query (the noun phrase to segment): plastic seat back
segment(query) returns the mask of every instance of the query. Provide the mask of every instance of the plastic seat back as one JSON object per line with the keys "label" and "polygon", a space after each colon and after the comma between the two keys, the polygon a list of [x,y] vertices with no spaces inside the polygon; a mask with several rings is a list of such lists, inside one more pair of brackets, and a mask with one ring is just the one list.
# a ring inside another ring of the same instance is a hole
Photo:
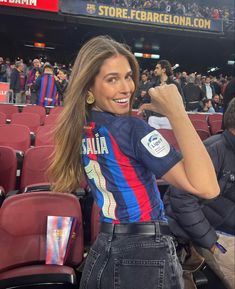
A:
{"label": "plastic seat back", "polygon": [[21,112],[23,113],[14,113],[12,116],[11,123],[14,124],[19,124],[27,126],[30,130],[30,131],[35,133],[40,125],[40,118],[39,114],[33,113],[27,113]]}
{"label": "plastic seat back", "polygon": [[55,114],[50,114],[47,116],[46,116],[44,124],[45,126],[48,125],[56,125],[57,122],[59,117],[59,114],[57,114],[53,113]]}
{"label": "plastic seat back", "polygon": [[53,134],[54,126],[52,125],[48,125],[44,126],[40,126],[37,131],[36,134],[35,142],[35,146],[53,145],[54,145],[54,139]]}
{"label": "plastic seat back", "polygon": [[209,134],[209,129],[208,124],[206,120],[202,120],[195,119],[191,120],[191,121],[193,125],[196,130],[199,129],[203,130],[208,131]]}
{"label": "plastic seat back", "polygon": [[207,119],[207,114],[203,113],[188,113],[188,116],[191,121],[193,120],[197,120],[206,121]]}
{"label": "plastic seat back", "polygon": [[0,146],[0,184],[4,189],[5,193],[6,193],[12,190],[15,190],[16,184],[16,176],[17,164],[17,160],[15,152],[11,147],[8,147]]}
{"label": "plastic seat back", "polygon": [[173,131],[174,130],[168,129],[157,129],[157,130],[167,141],[167,142],[175,147],[175,149],[179,150],[179,146],[176,139],[174,134]]}
{"label": "plastic seat back", "polygon": [[27,265],[40,264],[45,264],[46,250],[47,216],[62,216],[75,217],[77,221],[75,235],[70,244],[69,251],[65,265],[74,267],[81,263],[84,251],[83,242],[83,238],[82,215],[79,201],[75,196],[66,193],[44,192],[24,194],[13,196],[5,200],[0,211],[0,250],[1,254],[0,263],[0,272]]}
{"label": "plastic seat back", "polygon": [[63,111],[64,107],[62,106],[58,106],[50,109],[50,114],[59,114]]}
{"label": "plastic seat back", "polygon": [[48,180],[46,174],[48,168],[50,164],[51,157],[53,153],[54,149],[54,146],[47,145],[49,146],[42,146],[30,148],[26,151],[24,158],[23,163],[21,178],[21,185],[20,183],[21,190],[30,185],[48,182]]}
{"label": "plastic seat back", "polygon": [[1,112],[0,113],[0,125],[6,124],[7,116],[5,113]]}
{"label": "plastic seat back", "polygon": [[11,104],[0,104],[0,112],[2,112],[6,114],[7,118],[7,119],[11,119],[12,114],[17,113],[18,111],[18,107]]}
{"label": "plastic seat back", "polygon": [[30,131],[28,127],[21,125],[11,124],[7,124],[9,125],[4,125],[0,126],[0,145],[3,146],[9,146],[14,149],[17,150],[25,152],[30,146]]}
{"label": "plastic seat back", "polygon": [[28,105],[23,108],[23,113],[34,113],[39,115],[40,117],[40,124],[43,125],[45,120],[46,115],[46,111],[44,107],[36,105]]}

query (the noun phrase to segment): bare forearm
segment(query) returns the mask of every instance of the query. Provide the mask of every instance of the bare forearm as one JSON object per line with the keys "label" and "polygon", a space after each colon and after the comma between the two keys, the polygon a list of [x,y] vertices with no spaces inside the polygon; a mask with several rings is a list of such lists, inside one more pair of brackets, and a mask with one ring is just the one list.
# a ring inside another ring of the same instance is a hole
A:
{"label": "bare forearm", "polygon": [[190,183],[194,189],[202,194],[204,192],[217,194],[219,193],[219,189],[214,168],[211,160],[205,148],[193,126],[187,115],[185,111],[179,112],[177,116],[168,117],[172,126],[174,133],[184,158],[184,167],[187,178]]}

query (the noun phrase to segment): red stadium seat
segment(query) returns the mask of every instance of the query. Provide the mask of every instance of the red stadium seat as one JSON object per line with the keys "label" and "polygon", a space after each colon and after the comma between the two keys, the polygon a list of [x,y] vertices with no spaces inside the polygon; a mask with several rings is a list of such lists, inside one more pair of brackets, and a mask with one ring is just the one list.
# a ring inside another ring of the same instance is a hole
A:
{"label": "red stadium seat", "polygon": [[207,121],[205,120],[192,119],[191,121],[193,125],[196,130],[198,129],[206,131],[208,131],[209,134],[209,129]]}
{"label": "red stadium seat", "polygon": [[174,134],[173,131],[174,130],[168,129],[157,129],[158,132],[167,140],[169,144],[173,145],[176,148],[174,149],[180,150],[180,149]]}
{"label": "red stadium seat", "polygon": [[[79,201],[75,196],[66,193],[44,192],[29,194],[22,194],[11,197],[5,200],[0,211],[0,250],[1,254],[0,263],[0,288],[29,288],[78,288],[77,278],[79,274],[74,269],[80,265],[83,259],[84,250],[83,237],[83,226],[81,209]],[[76,228],[67,251],[67,257],[63,265],[45,265],[46,249],[47,216],[65,216],[74,217],[77,222]]]}
{"label": "red stadium seat", "polygon": [[28,105],[23,108],[23,113],[35,113],[39,115],[40,117],[40,124],[43,125],[45,120],[46,115],[46,111],[44,107],[35,105]]}
{"label": "red stadium seat", "polygon": [[210,137],[210,134],[208,130],[198,129],[196,129],[197,132],[201,140],[203,141],[209,137]]}
{"label": "red stadium seat", "polygon": [[24,152],[30,147],[30,131],[28,127],[21,125],[11,124],[7,124],[9,125],[4,125],[0,126],[0,145],[3,146],[9,146],[14,149],[17,150]]}
{"label": "red stadium seat", "polygon": [[15,190],[16,184],[16,176],[17,164],[17,160],[15,152],[11,147],[8,147],[0,146],[0,184],[4,189],[5,193],[6,193],[12,190]]}
{"label": "red stadium seat", "polygon": [[218,113],[214,114],[209,115],[208,119],[209,127],[210,125],[210,130],[212,135],[219,133],[221,133],[223,131],[222,128],[222,123],[223,115]]}
{"label": "red stadium seat", "polygon": [[33,113],[27,113],[21,112],[23,113],[16,113],[12,114],[11,124],[19,124],[27,126],[30,130],[31,132],[35,133],[40,125],[40,118],[39,114]]}
{"label": "red stadium seat", "polygon": [[221,129],[222,125],[222,120],[217,120],[213,121],[210,121],[210,130],[212,135],[219,134],[217,133],[222,133],[223,131],[222,127]]}
{"label": "red stadium seat", "polygon": [[220,113],[214,113],[216,114],[211,114],[208,116],[208,120],[209,126],[211,122],[216,121],[221,121],[222,124],[223,115]]}
{"label": "red stadium seat", "polygon": [[50,114],[47,116],[46,116],[44,124],[45,126],[48,125],[56,125],[58,117],[59,117],[59,114],[53,113],[55,114]]}
{"label": "red stadium seat", "polygon": [[207,114],[203,113],[188,113],[188,116],[192,122],[192,120],[197,120],[206,121],[207,119]]}
{"label": "red stadium seat", "polygon": [[11,104],[0,104],[0,112],[2,112],[6,114],[8,120],[11,120],[12,113],[13,114],[18,112],[18,107]]}
{"label": "red stadium seat", "polygon": [[63,111],[64,107],[62,106],[58,106],[50,109],[50,114],[59,114]]}
{"label": "red stadium seat", "polygon": [[47,180],[46,172],[49,166],[50,162],[51,155],[52,155],[54,150],[54,146],[48,146],[42,146],[30,148],[26,151],[24,158],[23,163],[21,178],[21,182],[20,187],[22,192],[24,190],[29,186],[35,186],[36,184],[47,183],[48,183],[48,178]]}
{"label": "red stadium seat", "polygon": [[35,146],[53,145],[54,145],[53,131],[54,127],[53,125],[47,125],[45,126],[40,126],[37,131],[36,134],[35,142]]}
{"label": "red stadium seat", "polygon": [[0,113],[0,125],[5,124],[6,124],[7,117],[5,113],[1,112]]}

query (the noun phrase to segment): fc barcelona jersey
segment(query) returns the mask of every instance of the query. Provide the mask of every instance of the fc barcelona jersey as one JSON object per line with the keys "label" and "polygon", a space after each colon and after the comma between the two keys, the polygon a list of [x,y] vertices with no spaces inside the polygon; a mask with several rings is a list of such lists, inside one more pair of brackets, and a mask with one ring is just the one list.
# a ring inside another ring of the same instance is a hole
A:
{"label": "fc barcelona jersey", "polygon": [[88,121],[84,129],[84,133],[82,143],[82,148],[83,162],[87,179],[95,200],[101,209],[101,221],[112,223],[119,223],[142,222],[164,219],[164,208],[156,182],[156,178],[160,178],[181,159],[181,155],[154,129],[142,120],[131,116],[116,116],[110,113],[94,111],[91,111]]}

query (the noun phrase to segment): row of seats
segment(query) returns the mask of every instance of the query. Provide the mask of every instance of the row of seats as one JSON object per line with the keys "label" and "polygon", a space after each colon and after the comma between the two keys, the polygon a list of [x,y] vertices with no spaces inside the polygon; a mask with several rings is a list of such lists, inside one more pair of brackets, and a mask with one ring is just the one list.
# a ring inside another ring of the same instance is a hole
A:
{"label": "row of seats", "polygon": [[[0,146],[0,164],[1,162],[0,171],[0,185],[5,193],[6,194],[13,190],[20,189],[20,192],[27,191],[27,188],[40,184],[48,183],[48,181],[46,173],[50,163],[50,160],[54,150],[54,146],[47,146],[33,147],[26,150],[22,160],[22,163],[19,167],[17,164],[18,159],[14,150],[10,147],[4,146]],[[17,188],[16,184],[17,177],[20,177],[20,182]]]}
{"label": "row of seats", "polygon": [[[223,130],[221,129],[222,125],[222,121],[223,115],[221,114],[212,114],[208,115],[197,113],[199,114],[188,114],[189,117],[194,127],[202,141],[203,141],[212,135],[214,135],[222,132]],[[167,141],[171,144],[178,150],[179,150],[179,146],[177,142],[176,138],[172,130],[170,129],[158,129],[158,130]]]}
{"label": "row of seats", "polygon": [[[34,288],[62,288],[66,289],[79,287],[79,281],[81,273],[77,269],[82,264],[84,257],[84,246],[83,221],[80,203],[76,197],[70,194],[50,192],[34,192],[32,193],[26,193],[10,197],[4,201],[3,205],[0,209],[0,250],[1,254],[0,263],[0,288]],[[48,216],[57,216],[74,217],[77,223],[68,248],[64,265],[46,265],[46,249],[47,219]]]}
{"label": "row of seats", "polygon": [[55,114],[59,114],[62,110],[63,112],[63,107],[55,107],[45,108],[41,106],[33,105],[25,105],[21,106],[10,104],[4,104],[0,103],[0,112],[4,113],[6,115],[7,119],[11,120],[11,118],[12,114],[20,112],[31,113],[35,113],[39,115],[42,122],[42,124],[46,117],[46,115]]}
{"label": "row of seats", "polygon": [[5,125],[0,125],[0,145],[5,146],[9,146],[16,150],[21,151],[24,153],[31,145],[39,146],[46,145],[53,145],[54,143],[53,132],[55,126],[53,125],[42,126],[38,127],[35,133],[36,134],[32,134],[27,126],[23,125],[13,124],[9,124]]}

